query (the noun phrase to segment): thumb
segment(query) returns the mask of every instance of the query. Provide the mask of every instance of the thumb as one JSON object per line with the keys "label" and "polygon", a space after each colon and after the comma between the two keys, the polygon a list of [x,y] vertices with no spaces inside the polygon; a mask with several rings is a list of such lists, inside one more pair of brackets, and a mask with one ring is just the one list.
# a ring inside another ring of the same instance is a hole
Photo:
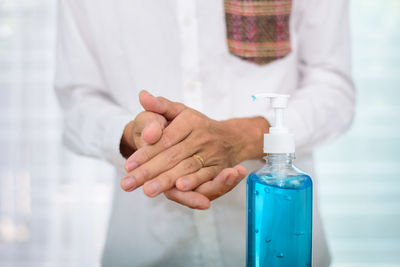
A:
{"label": "thumb", "polygon": [[187,108],[184,104],[177,102],[173,102],[163,97],[155,97],[143,89],[139,94],[139,100],[141,104],[146,111],[149,111],[157,113],[164,116],[167,120],[171,121],[172,120],[177,116],[185,109]]}
{"label": "thumb", "polygon": [[[148,144],[154,144],[161,138],[162,132],[165,127],[165,124],[157,121],[153,121],[147,125],[146,126],[143,130],[141,134],[141,137],[144,142]],[[166,119],[162,117],[164,120]],[[160,115],[159,115],[157,116],[162,116]]]}
{"label": "thumb", "polygon": [[133,122],[133,126],[131,128],[131,132],[130,136],[132,136],[135,147],[136,150],[147,144],[153,144],[157,142],[160,138],[164,129],[168,124],[168,123],[164,116],[153,112],[143,111],[136,116]]}

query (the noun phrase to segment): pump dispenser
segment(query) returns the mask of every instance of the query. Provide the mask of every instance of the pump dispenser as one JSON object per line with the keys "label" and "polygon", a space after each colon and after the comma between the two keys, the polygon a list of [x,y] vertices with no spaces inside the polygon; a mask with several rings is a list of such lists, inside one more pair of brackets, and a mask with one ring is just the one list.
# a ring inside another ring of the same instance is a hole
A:
{"label": "pump dispenser", "polygon": [[254,100],[258,98],[270,99],[271,106],[274,111],[274,120],[268,134],[264,134],[264,143],[263,150],[266,155],[266,165],[260,169],[250,174],[247,180],[247,243],[246,266],[269,266],[284,267],[311,266],[312,234],[312,182],[311,177],[293,165],[295,148],[294,137],[284,125],[283,119],[284,111],[288,105],[289,95],[271,94],[258,94],[253,96]]}
{"label": "pump dispenser", "polygon": [[293,134],[289,133],[288,128],[285,128],[283,124],[284,111],[288,106],[288,101],[289,95],[278,94],[268,93],[258,94],[252,96],[253,100],[260,98],[270,99],[271,106],[274,110],[274,119],[273,126],[269,128],[269,133],[264,135],[264,153],[295,153],[295,147]]}

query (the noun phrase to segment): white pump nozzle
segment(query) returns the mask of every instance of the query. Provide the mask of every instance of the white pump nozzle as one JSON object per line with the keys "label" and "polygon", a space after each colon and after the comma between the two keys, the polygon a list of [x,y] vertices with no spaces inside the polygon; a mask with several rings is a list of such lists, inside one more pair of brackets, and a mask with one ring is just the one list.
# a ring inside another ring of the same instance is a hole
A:
{"label": "white pump nozzle", "polygon": [[253,100],[260,98],[270,99],[271,106],[274,110],[275,113],[273,126],[269,128],[269,133],[264,135],[264,153],[294,153],[295,149],[294,140],[293,136],[288,129],[284,127],[283,122],[283,114],[288,105],[288,101],[289,95],[278,94],[274,93],[262,93],[260,94],[256,94],[252,96]]}

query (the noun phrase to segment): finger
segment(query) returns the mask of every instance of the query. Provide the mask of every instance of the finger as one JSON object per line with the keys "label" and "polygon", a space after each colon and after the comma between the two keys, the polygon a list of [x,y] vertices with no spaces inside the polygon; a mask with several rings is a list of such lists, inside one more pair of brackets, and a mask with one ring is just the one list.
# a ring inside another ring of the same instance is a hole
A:
{"label": "finger", "polygon": [[186,110],[186,106],[181,103],[177,102],[173,102],[163,97],[155,97],[148,92],[144,90],[142,91],[141,91],[139,95],[139,99],[141,104],[145,110],[157,113],[163,115],[166,119],[171,120],[172,120],[180,114],[185,108]]}
{"label": "finger", "polygon": [[153,144],[157,142],[160,138],[162,134],[163,126],[156,122],[152,122],[146,126],[143,130],[141,136],[143,141],[147,144]]}
{"label": "finger", "polygon": [[180,204],[188,207],[193,209],[197,209],[204,210],[209,208],[210,206],[210,200],[206,197],[199,193],[191,191],[187,192],[183,192],[175,188],[174,188],[165,192],[165,194],[167,198]]}
{"label": "finger", "polygon": [[245,167],[240,165],[237,165],[233,168],[236,169],[238,171],[239,177],[243,177],[243,178],[247,175],[247,171]]}
{"label": "finger", "polygon": [[148,161],[163,151],[177,144],[186,138],[191,132],[191,126],[188,122],[186,116],[179,116],[166,127],[162,132],[162,135],[159,141],[153,145],[143,147],[139,149],[130,156],[127,160],[127,164],[134,166],[138,166]]}
{"label": "finger", "polygon": [[146,195],[150,197],[154,197],[161,193],[166,191],[174,187],[175,187],[175,183],[178,178],[184,175],[196,172],[203,166],[197,159],[192,157],[188,157],[180,162],[176,166],[169,170],[159,175],[155,178],[151,180],[146,182],[143,187],[143,190]]}
{"label": "finger", "polygon": [[[147,181],[152,179],[164,172],[176,166],[180,162],[184,159],[189,157],[194,154],[193,148],[188,147],[188,142],[182,142],[164,151],[157,155],[150,161],[146,162],[124,176],[122,180],[126,179],[135,181],[135,186],[125,187],[125,182],[122,181],[121,184],[122,188],[126,191],[131,191],[142,185]],[[147,148],[144,147],[140,149]]]}
{"label": "finger", "polygon": [[188,191],[192,190],[202,184],[215,178],[218,173],[219,168],[216,166],[209,166],[211,167],[206,167],[202,168],[196,172],[188,175],[186,175],[177,179],[176,184],[176,188],[182,191]]}
{"label": "finger", "polygon": [[[153,144],[157,142],[161,138],[163,130],[167,122],[166,122],[165,118],[158,114],[152,113],[154,115],[153,119],[157,117],[162,117],[164,120],[147,120],[147,122],[144,122],[146,125],[143,130],[137,129],[134,142],[138,151],[147,144]],[[129,160],[129,157],[124,165],[125,171],[129,172],[136,168],[140,164],[138,164],[133,160]],[[138,125],[138,127],[144,127],[139,125]]]}
{"label": "finger", "polygon": [[147,144],[151,144],[157,142],[161,136],[160,132],[165,128],[167,124],[167,120],[161,115],[153,112],[143,111],[137,115],[135,119],[133,124],[133,128],[134,134],[133,133],[135,147],[138,149]]}
{"label": "finger", "polygon": [[221,196],[230,190],[235,181],[238,176],[238,172],[236,169],[230,168],[226,168],[220,172],[214,180],[205,183],[199,186],[195,191],[205,196],[210,200],[213,200]]}
{"label": "finger", "polygon": [[137,115],[134,121],[135,121],[135,125],[134,127],[135,133],[140,135],[144,128],[151,123],[155,122],[159,123],[164,128],[167,124],[167,120],[161,115],[160,114],[148,111],[143,111]]}
{"label": "finger", "polygon": [[205,183],[198,187],[195,191],[202,194],[207,197],[211,200],[213,200],[225,194],[233,189],[245,176],[245,172],[243,172],[244,167],[240,167],[236,168],[227,168],[222,171],[217,176],[214,180]]}
{"label": "finger", "polygon": [[[139,132],[135,133],[135,136],[134,140],[135,144],[137,150],[141,148],[146,145],[150,144],[150,145],[155,143],[161,138],[164,127],[162,126],[158,123],[153,121],[148,123],[141,132]],[[134,169],[129,167],[130,166],[125,166],[126,171],[130,171]],[[157,115],[160,116],[162,115]]]}

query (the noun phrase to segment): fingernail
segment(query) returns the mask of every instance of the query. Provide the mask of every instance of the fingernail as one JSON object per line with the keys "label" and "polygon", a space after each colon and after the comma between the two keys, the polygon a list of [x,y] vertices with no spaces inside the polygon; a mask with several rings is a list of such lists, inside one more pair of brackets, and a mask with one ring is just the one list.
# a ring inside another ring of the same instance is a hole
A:
{"label": "fingernail", "polygon": [[149,194],[153,195],[159,192],[160,188],[160,184],[157,182],[155,181],[150,182],[147,186],[147,189]]}
{"label": "fingernail", "polygon": [[143,89],[144,90],[141,90],[139,94],[143,93],[147,93],[147,94],[151,95],[148,91]]}
{"label": "fingernail", "polygon": [[181,179],[179,183],[180,183],[180,187],[184,190],[188,189],[190,185],[189,179],[185,178]]}
{"label": "fingernail", "polygon": [[125,168],[128,172],[131,171],[137,167],[138,167],[139,164],[135,161],[128,161],[125,166]]}
{"label": "fingernail", "polygon": [[204,201],[199,201],[198,199],[195,203],[195,208],[200,210],[204,210],[209,208],[208,204],[203,202]]}
{"label": "fingernail", "polygon": [[235,180],[235,176],[228,176],[228,177],[225,182],[225,185],[230,186],[234,183],[236,179]]}
{"label": "fingernail", "polygon": [[134,177],[130,176],[125,176],[127,177],[123,177],[122,184],[123,189],[127,191],[133,191],[131,190],[135,189],[136,183],[136,181]]}

